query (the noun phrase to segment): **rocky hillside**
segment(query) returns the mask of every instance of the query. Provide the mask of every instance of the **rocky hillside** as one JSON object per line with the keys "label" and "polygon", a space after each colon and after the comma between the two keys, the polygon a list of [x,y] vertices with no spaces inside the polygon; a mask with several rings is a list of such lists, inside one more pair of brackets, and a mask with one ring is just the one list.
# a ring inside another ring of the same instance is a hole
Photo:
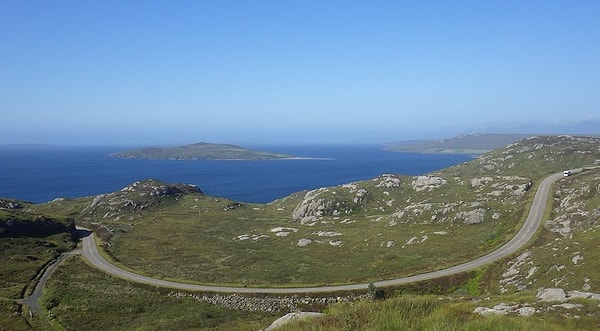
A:
{"label": "rocky hillside", "polygon": [[[600,199],[600,139],[583,137],[560,136],[556,137],[532,137],[482,155],[472,161],[422,176],[383,174],[373,179],[296,193],[268,204],[244,204],[226,199],[206,196],[195,186],[147,180],[134,183],[117,192],[92,197],[33,205],[12,201],[1,202],[4,213],[26,212],[32,215],[59,215],[72,217],[80,224],[91,226],[105,239],[105,252],[123,265],[149,275],[239,286],[298,286],[366,282],[413,274],[457,264],[491,251],[513,236],[524,218],[531,198],[540,180],[548,174],[568,169],[583,168],[571,176],[562,178],[555,186],[552,209],[539,236],[533,244],[514,256],[461,277],[472,278],[450,298],[434,299],[437,304],[451,306],[449,314],[461,316],[457,322],[477,321],[478,315],[539,316],[540,320],[568,317],[572,319],[592,320],[596,318],[600,287],[596,274],[599,269]],[[376,306],[368,306],[365,311],[376,311]],[[397,314],[397,308],[387,313]]]}
{"label": "rocky hillside", "polygon": [[552,212],[544,227],[542,235],[535,245],[509,261],[503,269],[498,284],[499,293],[515,292],[542,287],[554,288],[559,287],[569,290],[586,291],[594,290],[600,292],[600,279],[595,272],[600,269],[597,237],[600,235],[600,169],[595,169],[564,179],[558,183],[553,198],[553,207]]}
{"label": "rocky hillside", "polygon": [[529,177],[536,179],[550,173],[597,164],[600,160],[600,138],[564,136],[544,136],[529,138],[483,155],[470,165],[470,171],[477,173],[500,175],[516,175]]}
{"label": "rocky hillside", "polygon": [[135,182],[114,193],[103,194],[95,196],[88,206],[84,208],[83,212],[97,212],[98,210],[113,211],[120,213],[129,210],[142,210],[160,204],[162,200],[177,199],[182,195],[191,194],[202,194],[201,190],[195,185],[185,184],[168,184],[155,180],[150,179],[142,181]]}
{"label": "rocky hillside", "polygon": [[532,185],[542,177],[550,173],[597,163],[600,158],[600,138],[561,136],[559,137],[532,137],[498,150],[484,154],[475,160],[428,175],[411,177],[391,174],[384,174],[372,180],[313,190],[275,202],[275,204],[284,204],[296,201],[290,218],[303,224],[312,224],[325,217],[374,216],[385,218],[391,223],[453,223],[476,224],[487,220],[491,221],[498,220],[509,215],[516,205],[522,202]]}
{"label": "rocky hillside", "polygon": [[497,295],[496,303],[504,298],[522,297],[519,303],[507,300],[499,304],[475,307],[474,312],[483,315],[501,315],[542,316],[553,314],[569,319],[580,319],[597,320],[597,307],[600,300],[600,278],[597,273],[600,268],[600,253],[597,239],[600,235],[600,168],[596,167],[566,178],[556,184],[552,211],[535,243],[518,254],[492,266],[484,274],[483,279],[487,279],[482,290],[488,295]]}
{"label": "rocky hillside", "polygon": [[[117,234],[111,237],[110,252],[122,262],[150,273],[207,281],[235,282],[243,278],[249,283],[312,283],[335,282],[340,279],[363,280],[378,277],[388,278],[449,265],[480,255],[501,245],[515,233],[525,216],[528,202],[539,181],[548,174],[592,164],[600,158],[599,140],[595,138],[561,136],[529,138],[483,155],[474,160],[424,176],[406,176],[395,174],[384,174],[372,179],[297,193],[265,205],[240,204],[226,199],[203,196],[196,186],[170,185],[154,181],[145,181],[132,184],[118,192],[72,201],[55,202],[36,207],[51,211],[78,210],[73,216],[80,221]],[[199,263],[197,253],[203,251],[202,268],[191,268]],[[154,257],[152,261],[141,261],[138,254]],[[184,261],[173,265],[173,252]],[[245,261],[253,261],[253,268],[241,268]],[[356,256],[355,251],[370,253]],[[172,250],[160,250],[167,244]]]}

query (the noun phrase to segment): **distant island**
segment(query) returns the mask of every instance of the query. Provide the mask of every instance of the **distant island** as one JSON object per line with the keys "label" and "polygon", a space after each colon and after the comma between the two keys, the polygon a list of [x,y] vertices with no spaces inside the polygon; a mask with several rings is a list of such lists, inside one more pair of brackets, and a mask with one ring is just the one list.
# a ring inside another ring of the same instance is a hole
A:
{"label": "distant island", "polygon": [[292,158],[292,156],[288,155],[261,151],[257,151],[246,149],[242,147],[230,144],[219,144],[202,142],[183,146],[169,147],[149,147],[110,154],[114,157],[134,159],[165,160],[266,160]]}
{"label": "distant island", "polygon": [[495,149],[501,148],[518,141],[536,135],[530,134],[486,134],[479,133],[475,134],[463,134],[452,138],[425,140],[412,140],[389,143],[384,146],[386,150],[402,152],[427,153],[456,154],[479,155]]}

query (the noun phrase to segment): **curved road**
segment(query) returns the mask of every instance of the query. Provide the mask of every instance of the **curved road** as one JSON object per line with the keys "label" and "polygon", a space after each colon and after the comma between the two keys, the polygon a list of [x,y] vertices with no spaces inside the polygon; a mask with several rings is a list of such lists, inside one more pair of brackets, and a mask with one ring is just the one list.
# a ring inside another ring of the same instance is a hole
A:
{"label": "curved road", "polygon": [[[118,268],[104,259],[100,254],[97,248],[94,237],[91,232],[82,229],[83,253],[95,267],[107,273],[124,279],[154,286],[193,291],[232,293],[288,294],[295,293],[315,293],[358,290],[368,289],[369,283],[315,287],[293,288],[256,288],[216,286],[182,283],[157,279],[140,275]],[[563,176],[563,172],[547,176],[540,184],[534,198],[527,218],[523,226],[511,240],[495,251],[471,261],[441,270],[396,279],[374,282],[374,286],[383,287],[392,286],[437,278],[468,271],[493,262],[512,254],[528,243],[540,226],[546,206],[551,185]]]}

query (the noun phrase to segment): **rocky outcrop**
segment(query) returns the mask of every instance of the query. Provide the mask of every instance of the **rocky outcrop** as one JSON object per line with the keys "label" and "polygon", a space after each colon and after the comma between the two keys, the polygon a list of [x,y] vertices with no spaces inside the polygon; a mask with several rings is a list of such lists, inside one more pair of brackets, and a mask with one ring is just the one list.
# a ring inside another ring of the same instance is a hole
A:
{"label": "rocky outcrop", "polygon": [[263,331],[270,331],[275,330],[288,323],[298,320],[304,320],[308,318],[312,318],[324,316],[326,315],[322,313],[312,312],[293,312],[287,314],[276,320],[268,327]]}
{"label": "rocky outcrop", "polygon": [[[308,191],[292,213],[292,219],[296,221],[300,221],[302,225],[313,223],[319,218],[325,216],[332,216],[336,217],[341,215],[353,213],[369,194],[367,189],[359,187],[354,184],[346,184],[333,188],[324,188]],[[337,190],[341,191],[338,194]]]}
{"label": "rocky outcrop", "polygon": [[[518,257],[508,262],[508,269],[502,274],[502,278],[500,281],[500,292],[505,293],[509,291],[509,287],[514,287],[516,290],[521,291],[526,289],[534,282],[530,278],[538,271],[539,267],[533,265],[532,258],[532,254],[530,251],[526,251],[518,256]],[[525,271],[528,275],[523,275]]]}
{"label": "rocky outcrop", "polygon": [[571,299],[577,299],[584,298],[582,299],[600,300],[600,294],[596,293],[576,291],[566,291],[561,288],[542,288],[537,292],[536,298],[541,301],[550,302],[557,302],[555,301],[563,302],[568,301]]}
{"label": "rocky outcrop", "polygon": [[384,174],[372,180],[378,183],[374,186],[378,188],[392,189],[400,187],[401,183],[401,181],[399,177],[391,174]]}
{"label": "rocky outcrop", "polygon": [[415,191],[431,190],[439,187],[448,183],[446,180],[440,177],[434,176],[415,176],[412,182],[412,186]]}
{"label": "rocky outcrop", "polygon": [[12,200],[0,199],[0,209],[10,209],[8,210],[22,209],[23,207],[23,205],[19,202]]}
{"label": "rocky outcrop", "polygon": [[564,289],[558,288],[544,288],[540,290],[539,290],[536,296],[537,299],[541,301],[547,301],[551,302],[556,301],[560,301],[562,302],[567,301],[567,294]]}
{"label": "rocky outcrop", "polygon": [[[561,311],[578,309],[583,308],[581,304],[567,302],[572,299],[577,299],[600,300],[600,294],[587,292],[573,291],[566,291],[561,288],[542,288],[538,290],[536,297],[539,303],[531,303],[519,304],[515,303],[509,304],[503,303],[490,307],[476,307],[473,312],[480,315],[511,315],[529,316],[547,310]],[[553,303],[560,302],[560,304],[547,305]],[[566,316],[570,316],[568,313]]]}
{"label": "rocky outcrop", "polygon": [[573,237],[573,233],[585,231],[595,227],[600,226],[600,207],[591,210],[585,205],[590,196],[600,193],[600,176],[594,176],[584,181],[580,179],[570,179],[571,185],[560,185],[555,192],[555,199],[556,211],[560,211],[554,219],[548,220],[545,224],[546,229],[569,239]]}
{"label": "rocky outcrop", "polygon": [[196,185],[176,183],[177,184],[166,184],[159,181],[150,179],[151,180],[139,181],[135,182],[127,186],[120,191],[123,192],[138,192],[141,196],[145,195],[156,196],[168,196],[180,194],[185,194],[202,193],[200,189]]}
{"label": "rocky outcrop", "polygon": [[484,221],[485,211],[484,209],[476,209],[474,210],[464,212],[460,212],[457,214],[457,218],[461,219],[466,224],[478,224]]}
{"label": "rocky outcrop", "polygon": [[61,233],[68,233],[75,238],[76,234],[75,224],[73,220],[60,221],[43,216],[39,216],[31,219],[26,219],[8,216],[4,219],[0,219],[0,237],[34,237],[39,238]]}
{"label": "rocky outcrop", "polygon": [[480,315],[484,316],[489,315],[505,315],[514,314],[522,316],[530,316],[539,311],[537,308],[528,305],[516,304],[508,304],[502,303],[490,308],[488,307],[476,307],[473,312]]}
{"label": "rocky outcrop", "polygon": [[121,211],[142,210],[154,205],[161,198],[172,197],[176,199],[183,195],[196,194],[202,194],[202,192],[196,185],[175,183],[177,184],[168,184],[152,179],[134,182],[117,192],[97,195],[83,211],[94,212],[100,210],[104,213],[103,218],[114,218],[119,217]]}
{"label": "rocky outcrop", "polygon": [[327,189],[319,189],[307,192],[302,200],[295,209],[292,214],[292,218],[295,220],[304,220],[307,218],[319,217],[324,215],[325,211],[329,206],[330,202],[323,199],[319,198],[320,193]]}

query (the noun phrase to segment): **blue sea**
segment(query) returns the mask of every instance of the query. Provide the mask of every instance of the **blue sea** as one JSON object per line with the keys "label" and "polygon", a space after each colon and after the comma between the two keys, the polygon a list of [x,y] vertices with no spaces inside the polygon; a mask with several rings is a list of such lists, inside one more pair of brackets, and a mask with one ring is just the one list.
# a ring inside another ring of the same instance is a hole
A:
{"label": "blue sea", "polygon": [[295,192],[373,178],[384,173],[411,175],[424,174],[471,160],[471,156],[403,153],[382,150],[380,146],[251,146],[247,148],[287,154],[310,159],[247,161],[211,160],[139,160],[114,158],[109,155],[129,148],[112,147],[0,147],[0,197],[40,203],[59,198],[75,198],[117,191],[133,182],[153,178],[169,183],[196,184],[205,194],[250,203],[267,203]]}

